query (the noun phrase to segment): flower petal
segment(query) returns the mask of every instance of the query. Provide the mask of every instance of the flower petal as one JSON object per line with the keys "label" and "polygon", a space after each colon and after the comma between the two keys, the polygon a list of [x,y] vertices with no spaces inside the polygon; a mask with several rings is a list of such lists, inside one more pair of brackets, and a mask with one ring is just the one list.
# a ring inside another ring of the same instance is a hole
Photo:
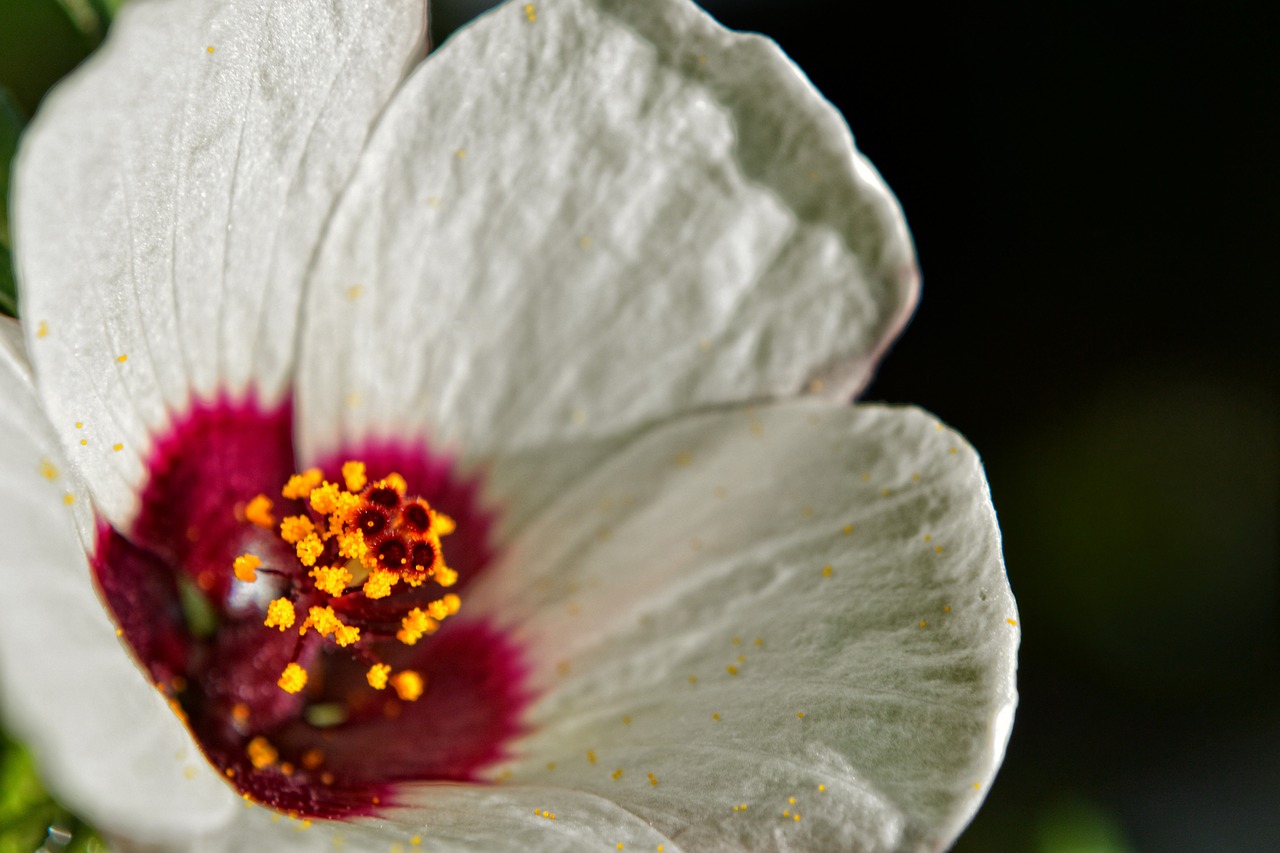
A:
{"label": "flower petal", "polygon": [[243,396],[252,389],[273,402],[289,381],[302,278],[333,200],[350,175],[370,126],[422,45],[422,3],[378,2],[339,5],[317,0],[171,2],[126,5],[101,51],[50,96],[26,133],[16,169],[14,212],[16,259],[41,397],[103,513],[119,527],[131,514],[148,441],[172,411],[184,409],[191,397]]}
{"label": "flower petal", "polygon": [[409,79],[387,110],[326,236],[309,293],[299,372],[301,444],[310,458],[374,434],[426,436],[435,447],[461,447],[474,460],[571,440],[579,446],[696,406],[811,390],[845,399],[865,381],[878,354],[909,314],[917,292],[913,250],[898,206],[870,165],[855,152],[845,123],[768,39],[728,32],[684,0],[640,3],[593,0],[550,0],[501,6],[452,38]]}
{"label": "flower petal", "polygon": [[236,806],[235,797],[198,752],[185,728],[127,655],[92,585],[83,542],[92,542],[92,507],[35,399],[16,323],[4,320],[0,324],[0,430],[0,535],[7,556],[0,566],[0,703],[9,726],[32,745],[45,777],[63,801],[106,831],[125,833],[140,841],[180,838],[221,824]]}
{"label": "flower petal", "polygon": [[[522,758],[494,772],[516,784],[566,787],[612,799],[690,849],[788,847],[796,849],[938,849],[956,836],[978,806],[1002,758],[1012,720],[1019,628],[1001,557],[999,533],[978,457],[960,437],[917,409],[799,403],[690,417],[650,432],[568,491],[521,535],[467,596],[465,615],[493,619],[526,649],[536,701],[527,719],[533,734],[514,748]],[[568,808],[556,820],[575,820]]]}

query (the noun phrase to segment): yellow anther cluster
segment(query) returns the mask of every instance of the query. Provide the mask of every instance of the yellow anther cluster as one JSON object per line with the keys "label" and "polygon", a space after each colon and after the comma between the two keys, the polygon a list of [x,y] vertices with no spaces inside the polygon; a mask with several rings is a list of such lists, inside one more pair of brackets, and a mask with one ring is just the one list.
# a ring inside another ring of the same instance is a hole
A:
{"label": "yellow anther cluster", "polygon": [[261,562],[260,558],[252,554],[244,554],[233,561],[233,571],[236,578],[241,581],[247,583],[253,583],[256,579],[256,569],[261,566]]}
{"label": "yellow anther cluster", "polygon": [[432,618],[419,608],[414,608],[402,620],[402,629],[396,633],[397,639],[405,645],[414,645],[422,636],[434,633],[439,627],[438,621]]}
{"label": "yellow anther cluster", "polygon": [[296,544],[296,551],[299,561],[305,566],[313,566],[324,551],[324,547],[319,537],[314,534],[309,534]]}
{"label": "yellow anther cluster", "polygon": [[271,511],[273,506],[272,502],[266,495],[260,494],[249,501],[245,508],[245,519],[258,527],[269,528],[274,525],[274,518]]}
{"label": "yellow anther cluster", "polygon": [[317,566],[310,571],[310,576],[315,579],[315,584],[318,589],[334,597],[338,597],[344,594],[347,588],[353,582],[353,575],[343,566],[323,567]]}
{"label": "yellow anther cluster", "polygon": [[366,468],[364,462],[350,461],[343,464],[342,469],[342,474],[346,487],[349,492],[358,492],[362,490],[367,483]]}
{"label": "yellow anther cluster", "polygon": [[264,623],[265,627],[278,627],[282,632],[294,625],[296,618],[295,610],[293,604],[289,599],[281,597],[274,600],[268,605],[267,617]]}
{"label": "yellow anther cluster", "polygon": [[380,568],[376,568],[369,575],[363,587],[363,592],[366,597],[372,599],[386,598],[390,594],[391,588],[399,579],[399,574]]}
{"label": "yellow anther cluster", "polygon": [[306,685],[308,677],[306,670],[296,663],[288,663],[278,682],[278,686],[287,692],[293,694],[300,692]]}
{"label": "yellow anther cluster", "polygon": [[313,628],[324,637],[332,635],[340,646],[347,646],[359,640],[359,628],[345,625],[337,616],[331,607],[312,606],[309,610],[307,619],[299,630],[304,635],[309,628]]}
{"label": "yellow anther cluster", "polygon": [[315,487],[321,483],[323,479],[322,471],[314,468],[291,477],[282,490],[283,497],[291,499],[305,499]]}
{"label": "yellow anther cluster", "polygon": [[391,685],[403,701],[414,701],[420,697],[425,687],[424,679],[414,671],[406,670],[398,673],[390,678]]}
{"label": "yellow anther cluster", "polygon": [[370,686],[378,690],[385,689],[391,669],[389,665],[383,664],[375,664],[367,671],[367,680]]}
{"label": "yellow anther cluster", "polygon": [[282,521],[280,527],[280,537],[289,544],[296,544],[315,532],[314,525],[307,516],[289,516]]}

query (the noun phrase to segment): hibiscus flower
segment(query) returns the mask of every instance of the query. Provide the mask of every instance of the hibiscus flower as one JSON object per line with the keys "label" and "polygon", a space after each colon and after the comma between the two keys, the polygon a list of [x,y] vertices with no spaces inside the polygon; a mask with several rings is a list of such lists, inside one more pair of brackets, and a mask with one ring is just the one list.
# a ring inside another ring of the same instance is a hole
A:
{"label": "hibiscus flower", "polygon": [[685,0],[555,0],[498,7],[423,60],[424,8],[408,2],[143,0],[124,9],[104,49],[49,97],[22,144],[12,201],[24,324],[0,323],[0,503],[6,554],[0,628],[4,711],[64,800],[124,845],[231,850],[311,848],[327,837],[354,849],[938,849],[953,839],[976,809],[1000,762],[1012,720],[1017,626],[981,463],[961,437],[918,409],[847,405],[914,306],[918,277],[902,213],[837,116],[768,40],[726,32]]}

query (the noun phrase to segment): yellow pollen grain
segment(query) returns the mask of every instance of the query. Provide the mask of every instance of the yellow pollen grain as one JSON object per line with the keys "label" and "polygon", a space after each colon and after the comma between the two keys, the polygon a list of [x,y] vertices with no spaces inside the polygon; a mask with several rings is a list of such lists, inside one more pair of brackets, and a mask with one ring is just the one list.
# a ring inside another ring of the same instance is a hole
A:
{"label": "yellow pollen grain", "polygon": [[117,443],[113,445],[113,451],[118,452],[122,451],[125,446],[121,443]]}
{"label": "yellow pollen grain", "polygon": [[354,461],[348,461],[342,465],[342,475],[348,491],[357,492],[364,488],[367,482],[366,469],[364,462]]}
{"label": "yellow pollen grain", "polygon": [[803,719],[805,715],[803,711],[798,711],[796,715],[798,719]]}
{"label": "yellow pollen grain", "polygon": [[525,16],[530,23],[536,21],[536,10],[534,4],[525,4],[524,9]]}
{"label": "yellow pollen grain", "polygon": [[824,577],[831,577],[833,570],[831,565],[827,565],[822,568],[822,573]]}
{"label": "yellow pollen grain", "polygon": [[87,446],[88,442],[87,439],[81,439],[79,443],[83,446]]}
{"label": "yellow pollen grain", "polygon": [[319,538],[314,533],[308,535],[296,544],[296,553],[299,560],[303,565],[309,567],[314,565],[321,554],[323,553],[324,547]]}
{"label": "yellow pollen grain", "polygon": [[943,608],[943,612],[946,613],[950,613],[951,609],[950,605],[944,605]]}
{"label": "yellow pollen grain", "polygon": [[410,844],[413,846],[417,846],[421,844],[422,840],[421,836],[415,834],[410,840]]}
{"label": "yellow pollen grain", "polygon": [[57,478],[59,471],[51,462],[47,460],[41,460],[39,469],[41,475],[46,479],[51,481]]}
{"label": "yellow pollen grain", "polygon": [[810,506],[804,506],[802,509],[802,514],[804,517],[808,517],[812,516],[813,512],[813,508]]}
{"label": "yellow pollen grain", "polygon": [[826,789],[825,784],[819,784],[818,787],[819,792],[825,792]]}
{"label": "yellow pollen grain", "polygon": [[307,671],[295,662],[291,662],[286,667],[277,682],[278,686],[288,693],[295,694],[301,691],[307,683]]}
{"label": "yellow pollen grain", "polygon": [[423,692],[425,685],[421,675],[411,670],[404,670],[393,676],[390,680],[392,686],[401,700],[406,701],[414,701],[420,697]]}
{"label": "yellow pollen grain", "polygon": [[586,752],[586,756],[590,764],[597,764],[597,757],[593,749]]}
{"label": "yellow pollen grain", "polygon": [[713,713],[712,715],[712,719],[718,722],[721,718],[719,714],[720,713]]}
{"label": "yellow pollen grain", "polygon": [[547,762],[546,766],[548,771],[554,771],[556,767],[556,762],[552,761],[553,762]]}
{"label": "yellow pollen grain", "polygon": [[735,636],[730,639],[731,645],[736,646],[740,645],[742,641],[741,637]]}
{"label": "yellow pollen grain", "polygon": [[688,679],[690,684],[697,684],[697,675],[689,674]]}
{"label": "yellow pollen grain", "polygon": [[881,492],[882,496],[887,497],[891,495],[891,490],[887,488],[883,488]]}
{"label": "yellow pollen grain", "polygon": [[78,429],[82,429],[84,425],[83,422],[75,422],[75,428]]}
{"label": "yellow pollen grain", "polygon": [[36,336],[39,338],[45,338],[48,334],[48,327],[46,321],[40,321],[38,325]]}
{"label": "yellow pollen grain", "polygon": [[232,718],[235,723],[239,724],[243,724],[248,721],[250,714],[250,710],[247,704],[240,702],[236,702],[232,709]]}
{"label": "yellow pollen grain", "polygon": [[296,615],[293,603],[287,598],[281,597],[272,601],[268,606],[267,616],[263,624],[267,627],[278,627],[282,632],[293,626],[296,620]]}
{"label": "yellow pollen grain", "polygon": [[456,158],[460,160],[465,158],[467,156],[467,152],[465,148],[458,148],[455,153]]}
{"label": "yellow pollen grain", "polygon": [[206,47],[206,52],[210,54],[214,53],[215,51],[215,47],[211,45]]}
{"label": "yellow pollen grain", "polygon": [[632,722],[632,717],[628,715],[622,718],[622,723],[625,725],[630,725]]}
{"label": "yellow pollen grain", "polygon": [[943,550],[943,546],[939,545],[934,548],[936,553],[942,553],[944,549]]}
{"label": "yellow pollen grain", "polygon": [[272,501],[265,494],[258,494],[245,505],[244,512],[244,519],[258,527],[269,528],[274,525],[274,517],[271,511],[273,507]]}
{"label": "yellow pollen grain", "polygon": [[922,538],[924,542],[929,542],[932,540],[932,536],[929,534],[924,534]]}
{"label": "yellow pollen grain", "polygon": [[352,574],[343,566],[322,567],[318,566],[311,570],[310,576],[315,579],[315,584],[318,589],[334,597],[343,595],[353,580]]}
{"label": "yellow pollen grain", "polygon": [[616,780],[620,779],[623,775],[623,769],[617,768],[612,774],[612,779]]}
{"label": "yellow pollen grain", "polygon": [[381,690],[385,689],[390,671],[390,666],[386,664],[374,664],[368,671],[366,676],[369,686],[377,690]]}
{"label": "yellow pollen grain", "polygon": [[363,295],[363,286],[360,284],[356,284],[347,288],[345,292],[346,298],[350,301],[356,301]]}
{"label": "yellow pollen grain", "polygon": [[726,666],[726,670],[730,676],[736,676],[739,671],[737,667],[731,664]]}
{"label": "yellow pollen grain", "polygon": [[958,448],[956,447],[952,447],[950,448],[949,449],[949,453],[952,454],[958,454]]}
{"label": "yellow pollen grain", "polygon": [[275,763],[279,754],[266,738],[259,736],[252,739],[246,746],[246,754],[250,761],[256,769],[263,769]]}
{"label": "yellow pollen grain", "polygon": [[800,813],[796,813],[792,815],[795,822],[799,822],[801,819]]}
{"label": "yellow pollen grain", "polygon": [[[308,517],[301,515],[297,516],[290,516],[283,519],[280,525],[280,536],[287,543],[295,545],[316,531],[314,525]],[[246,517],[249,517],[249,508],[246,508]]]}
{"label": "yellow pollen grain", "polygon": [[1006,620],[1009,625],[1013,626],[1017,626],[1017,620],[1012,618],[1009,618]]}
{"label": "yellow pollen grain", "polygon": [[647,773],[647,777],[651,785],[656,787],[658,785],[658,781],[655,775],[651,772]]}
{"label": "yellow pollen grain", "polygon": [[311,748],[304,753],[301,760],[303,767],[309,770],[315,770],[323,763],[324,757],[322,750]]}
{"label": "yellow pollen grain", "polygon": [[922,628],[926,628],[927,624],[926,620],[921,619],[919,623],[919,627]]}
{"label": "yellow pollen grain", "polygon": [[759,648],[763,647],[765,641],[760,637],[756,637],[753,642],[756,647]]}
{"label": "yellow pollen grain", "polygon": [[975,790],[979,790],[981,787],[981,783],[979,782],[975,782],[974,781],[973,786]]}
{"label": "yellow pollen grain", "polygon": [[127,354],[122,354],[116,358],[117,363],[122,363],[126,362],[128,358]]}
{"label": "yellow pollen grain", "polygon": [[687,451],[680,452],[682,453],[677,454],[674,460],[675,464],[680,467],[687,467],[693,462],[693,454]]}
{"label": "yellow pollen grain", "polygon": [[842,529],[843,535],[850,535],[855,527],[851,524],[846,524]]}
{"label": "yellow pollen grain", "polygon": [[256,569],[261,566],[261,559],[255,555],[247,553],[236,558],[233,563],[233,569],[235,577],[239,580],[246,583],[253,583],[256,579]]}

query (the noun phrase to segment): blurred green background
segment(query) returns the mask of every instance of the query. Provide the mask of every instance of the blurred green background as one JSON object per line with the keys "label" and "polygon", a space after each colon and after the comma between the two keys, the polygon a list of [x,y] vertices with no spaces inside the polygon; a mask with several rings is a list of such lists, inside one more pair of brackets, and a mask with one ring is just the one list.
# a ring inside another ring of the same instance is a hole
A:
{"label": "blurred green background", "polygon": [[[923,405],[959,429],[983,452],[1006,543],[1008,570],[1022,612],[1021,703],[1004,770],[957,851],[1275,851],[1280,781],[1280,575],[1277,563],[1280,498],[1274,245],[1279,231],[1274,140],[1277,52],[1260,4],[1165,3],[1153,8],[1087,3],[944,9],[916,3],[708,0],[703,4],[727,25],[774,37],[846,116],[860,144],[900,197],[917,240],[925,286],[919,312],[864,397]],[[0,162],[7,161],[23,119],[35,111],[44,92],[99,43],[115,0],[0,0]],[[24,752],[2,743],[0,750],[0,852],[32,849],[52,821],[91,838],[39,789]],[[434,28],[438,40],[490,3],[437,1]],[[0,308],[12,294],[6,228],[0,230]]]}

